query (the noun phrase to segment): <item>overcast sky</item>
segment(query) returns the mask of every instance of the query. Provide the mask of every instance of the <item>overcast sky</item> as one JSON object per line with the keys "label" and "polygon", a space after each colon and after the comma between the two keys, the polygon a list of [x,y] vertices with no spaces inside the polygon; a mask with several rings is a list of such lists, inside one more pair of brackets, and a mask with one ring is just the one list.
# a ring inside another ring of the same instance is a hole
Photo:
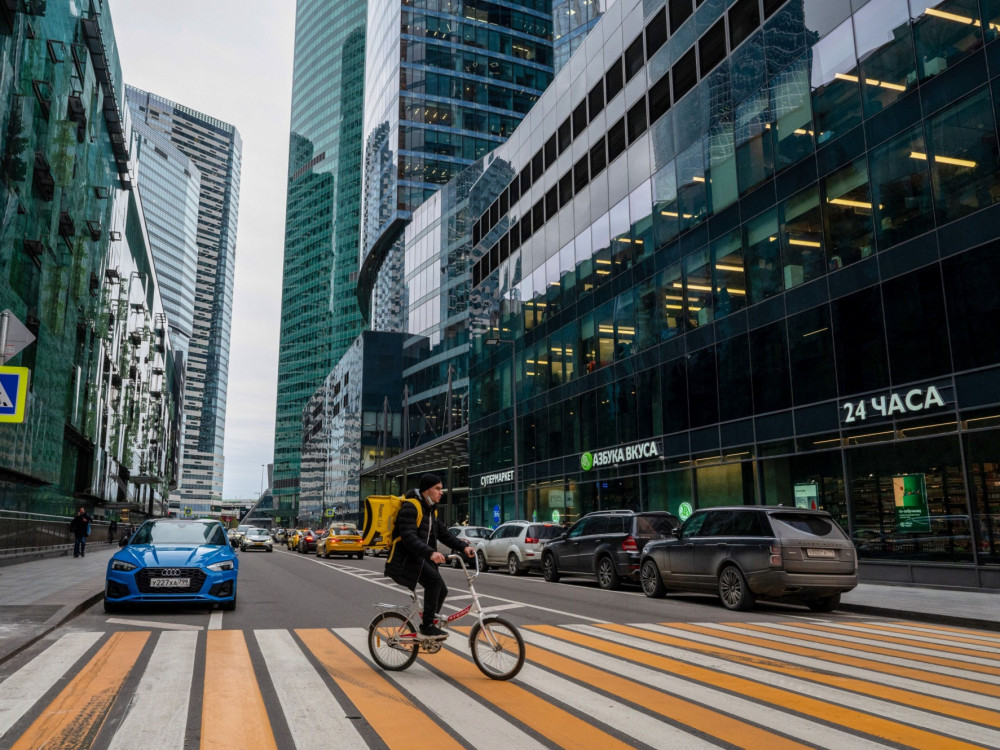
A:
{"label": "overcast sky", "polygon": [[231,498],[257,497],[262,481],[262,465],[273,461],[273,447],[280,312],[285,196],[289,131],[295,0],[111,0],[111,13],[125,82],[232,124],[239,130],[243,144],[225,444],[224,497]]}

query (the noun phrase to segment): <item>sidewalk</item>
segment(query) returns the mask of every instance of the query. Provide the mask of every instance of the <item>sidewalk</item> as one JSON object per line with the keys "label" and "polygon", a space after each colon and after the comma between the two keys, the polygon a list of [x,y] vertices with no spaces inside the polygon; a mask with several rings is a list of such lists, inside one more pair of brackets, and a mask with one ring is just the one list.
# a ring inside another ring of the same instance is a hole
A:
{"label": "sidewalk", "polygon": [[[88,544],[85,558],[74,559],[71,555],[36,560],[0,567],[0,662],[5,661],[73,617],[102,599],[107,563],[117,545]],[[844,596],[838,611],[863,613],[882,617],[905,619],[1000,631],[1000,593],[871,584],[862,584]]]}

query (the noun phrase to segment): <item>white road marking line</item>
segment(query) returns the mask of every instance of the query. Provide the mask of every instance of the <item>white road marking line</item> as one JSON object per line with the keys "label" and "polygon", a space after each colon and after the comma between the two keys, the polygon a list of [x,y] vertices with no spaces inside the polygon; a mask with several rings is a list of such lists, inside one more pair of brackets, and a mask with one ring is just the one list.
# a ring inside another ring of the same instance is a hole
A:
{"label": "white road marking line", "polygon": [[[967,649],[987,654],[995,654],[1000,655],[1000,647],[991,647],[981,644],[971,644],[959,642],[939,636],[925,633],[924,634],[913,632],[905,633],[862,627],[852,623],[836,622],[826,622],[822,624],[849,630],[860,635],[866,635],[896,638],[907,641],[914,641],[914,646],[919,643],[937,645],[943,645]],[[882,642],[872,639],[873,644]]]}
{"label": "white road marking line", "polygon": [[98,632],[67,633],[0,684],[0,737],[49,690],[65,673],[104,633]]}
{"label": "white road marking line", "polygon": [[131,750],[149,745],[152,737],[158,750],[183,750],[198,635],[192,632],[165,632],[160,634],[153,653],[130,703],[125,717],[109,745],[109,750]]}
{"label": "white road marking line", "polygon": [[884,745],[847,732],[731,693],[677,677],[672,674],[626,661],[561,640],[529,631],[522,631],[523,638],[530,643],[665,692],[677,697],[697,703],[705,707],[792,737],[807,738],[810,745],[838,750],[849,747],[853,750],[884,750]]}
{"label": "white road marking line", "polygon": [[223,610],[213,610],[210,616],[209,624],[207,628],[209,630],[222,630]]}
{"label": "white road marking line", "polygon": [[367,745],[357,730],[355,722],[346,718],[346,713],[288,630],[254,630],[254,635],[259,645],[297,750],[313,749],[326,750],[333,742],[337,747],[367,749]]}
{"label": "white road marking line", "polygon": [[[471,746],[485,750],[538,749],[546,747],[499,714],[491,707],[485,706],[468,694],[424,667],[418,661],[404,672],[386,672],[374,665],[367,648],[367,631],[360,628],[339,628],[332,631],[342,639],[379,673],[388,678],[409,693],[432,714],[434,719],[462,736]],[[415,737],[415,745],[419,743]]]}
{"label": "white road marking line", "polygon": [[515,602],[511,604],[505,604],[487,607],[483,607],[483,613],[490,613],[502,611],[512,609],[516,609],[521,608],[524,606]]}
{"label": "white road marking line", "polygon": [[204,630],[203,626],[178,623],[171,623],[148,620],[140,620],[124,618],[109,618],[105,621],[109,623],[129,625],[131,626],[149,628],[157,628],[165,630],[188,631],[195,631]]}
{"label": "white road marking line", "polygon": [[875,715],[908,725],[955,736],[990,747],[1000,747],[1000,731],[980,726],[927,711],[912,708],[893,702],[812,681],[775,672],[708,655],[701,652],[669,646],[628,635],[587,625],[569,625],[569,629],[694,665],[717,671],[724,675],[732,675],[789,691],[794,694],[807,696],[869,714]]}

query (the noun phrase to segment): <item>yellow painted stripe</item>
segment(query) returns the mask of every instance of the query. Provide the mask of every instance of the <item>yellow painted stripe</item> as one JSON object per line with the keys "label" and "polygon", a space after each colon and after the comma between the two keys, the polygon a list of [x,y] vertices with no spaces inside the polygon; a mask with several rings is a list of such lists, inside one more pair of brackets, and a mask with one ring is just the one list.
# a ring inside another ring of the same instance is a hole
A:
{"label": "yellow painted stripe", "polygon": [[38,750],[42,748],[57,748],[61,750],[73,750],[91,747],[119,693],[150,635],[148,630],[114,633],[105,644],[17,741],[10,750]]}
{"label": "yellow painted stripe", "polygon": [[298,629],[294,631],[327,671],[389,748],[431,747],[440,750],[462,747],[456,740],[433,721],[424,710],[418,707],[384,677],[367,664],[328,629]]}
{"label": "yellow painted stripe", "polygon": [[[981,637],[964,637],[958,634],[952,635],[942,633],[926,632],[926,637],[958,643],[991,647],[995,648],[1000,647],[1000,642]],[[904,634],[912,638],[919,638],[921,634],[917,633],[902,624],[858,622],[852,624],[859,628],[870,629],[882,632],[888,632]],[[927,648],[933,648],[936,644],[927,644]]]}
{"label": "yellow painted stripe", "polygon": [[1000,645],[1000,634],[993,633],[988,631],[977,630],[929,623],[908,622],[906,624],[914,628],[939,631],[944,631],[953,632],[958,634],[973,635],[979,638],[988,640],[996,644]]}
{"label": "yellow painted stripe", "polygon": [[[831,637],[771,628],[767,626],[744,623],[727,623],[734,626],[810,642],[847,648],[860,653],[869,653],[902,658],[917,663],[932,664],[977,673],[995,675],[998,671],[991,667],[924,654],[919,654],[880,647],[876,645],[868,646]],[[973,682],[977,687],[976,692],[991,695],[998,695],[993,686]],[[942,680],[946,676],[936,675],[935,679]],[[799,627],[804,627],[801,623],[796,623]]]}
{"label": "yellow painted stripe", "polygon": [[[903,689],[888,686],[862,679],[842,676],[727,648],[703,644],[642,629],[621,625],[603,625],[605,629],[683,649],[700,652],[719,658],[763,669],[873,697],[994,727],[1000,727],[1000,713]],[[712,631],[712,635],[736,642],[757,645],[748,643],[752,639],[726,632]]]}
{"label": "yellow painted stripe", "polygon": [[[616,748],[628,750],[631,746],[516,684],[516,681],[494,681],[484,676],[472,662],[449,650],[443,650],[431,658],[435,667],[464,687],[559,746],[576,750],[610,750]],[[456,628],[464,637],[470,628]]]}
{"label": "yellow painted stripe", "polygon": [[207,630],[204,690],[201,730],[201,747],[205,750],[276,750],[277,746],[267,715],[267,710],[255,674],[243,632],[239,630]]}
{"label": "yellow painted stripe", "polygon": [[776,750],[809,747],[733,717],[654,688],[534,646],[527,646],[527,660],[536,665],[543,666],[560,675],[585,683],[665,717],[674,722],[736,747]]}
{"label": "yellow painted stripe", "polygon": [[[878,634],[879,633],[859,633],[853,630],[832,626],[810,623],[807,627],[813,630],[842,636],[866,638],[875,642],[892,644],[929,649],[937,652],[999,660],[996,655],[987,653],[974,649],[938,644],[928,644],[921,640],[919,636],[904,637]],[[1000,666],[990,673],[1000,675]]]}
{"label": "yellow painted stripe", "polygon": [[744,678],[728,675],[719,671],[684,663],[648,652],[553,626],[537,625],[530,629],[588,648],[725,690],[836,724],[883,739],[916,748],[939,750],[979,747],[941,735],[787,690]]}
{"label": "yellow painted stripe", "polygon": [[[743,635],[739,638],[741,642],[783,652],[819,659],[839,664],[861,668],[874,672],[888,674],[996,697],[1000,697],[1000,687],[976,681],[913,668],[884,663],[864,658],[833,653],[823,650]],[[669,627],[692,632],[697,632],[716,637],[733,638],[732,634],[714,629],[683,623],[668,623]],[[761,632],[774,632],[789,637],[788,631],[775,631],[764,626],[740,623],[742,629]],[[832,640],[830,645],[837,645]]]}

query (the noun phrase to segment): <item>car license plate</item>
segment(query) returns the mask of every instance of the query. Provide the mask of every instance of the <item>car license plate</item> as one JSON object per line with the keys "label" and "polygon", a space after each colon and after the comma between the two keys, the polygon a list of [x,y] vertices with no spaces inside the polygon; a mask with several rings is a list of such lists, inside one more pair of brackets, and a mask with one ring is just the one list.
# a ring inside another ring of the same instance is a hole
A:
{"label": "car license plate", "polygon": [[832,549],[807,549],[806,551],[807,557],[816,558],[836,558],[836,552]]}
{"label": "car license plate", "polygon": [[190,587],[190,578],[155,578],[150,580],[150,588],[159,588]]}

